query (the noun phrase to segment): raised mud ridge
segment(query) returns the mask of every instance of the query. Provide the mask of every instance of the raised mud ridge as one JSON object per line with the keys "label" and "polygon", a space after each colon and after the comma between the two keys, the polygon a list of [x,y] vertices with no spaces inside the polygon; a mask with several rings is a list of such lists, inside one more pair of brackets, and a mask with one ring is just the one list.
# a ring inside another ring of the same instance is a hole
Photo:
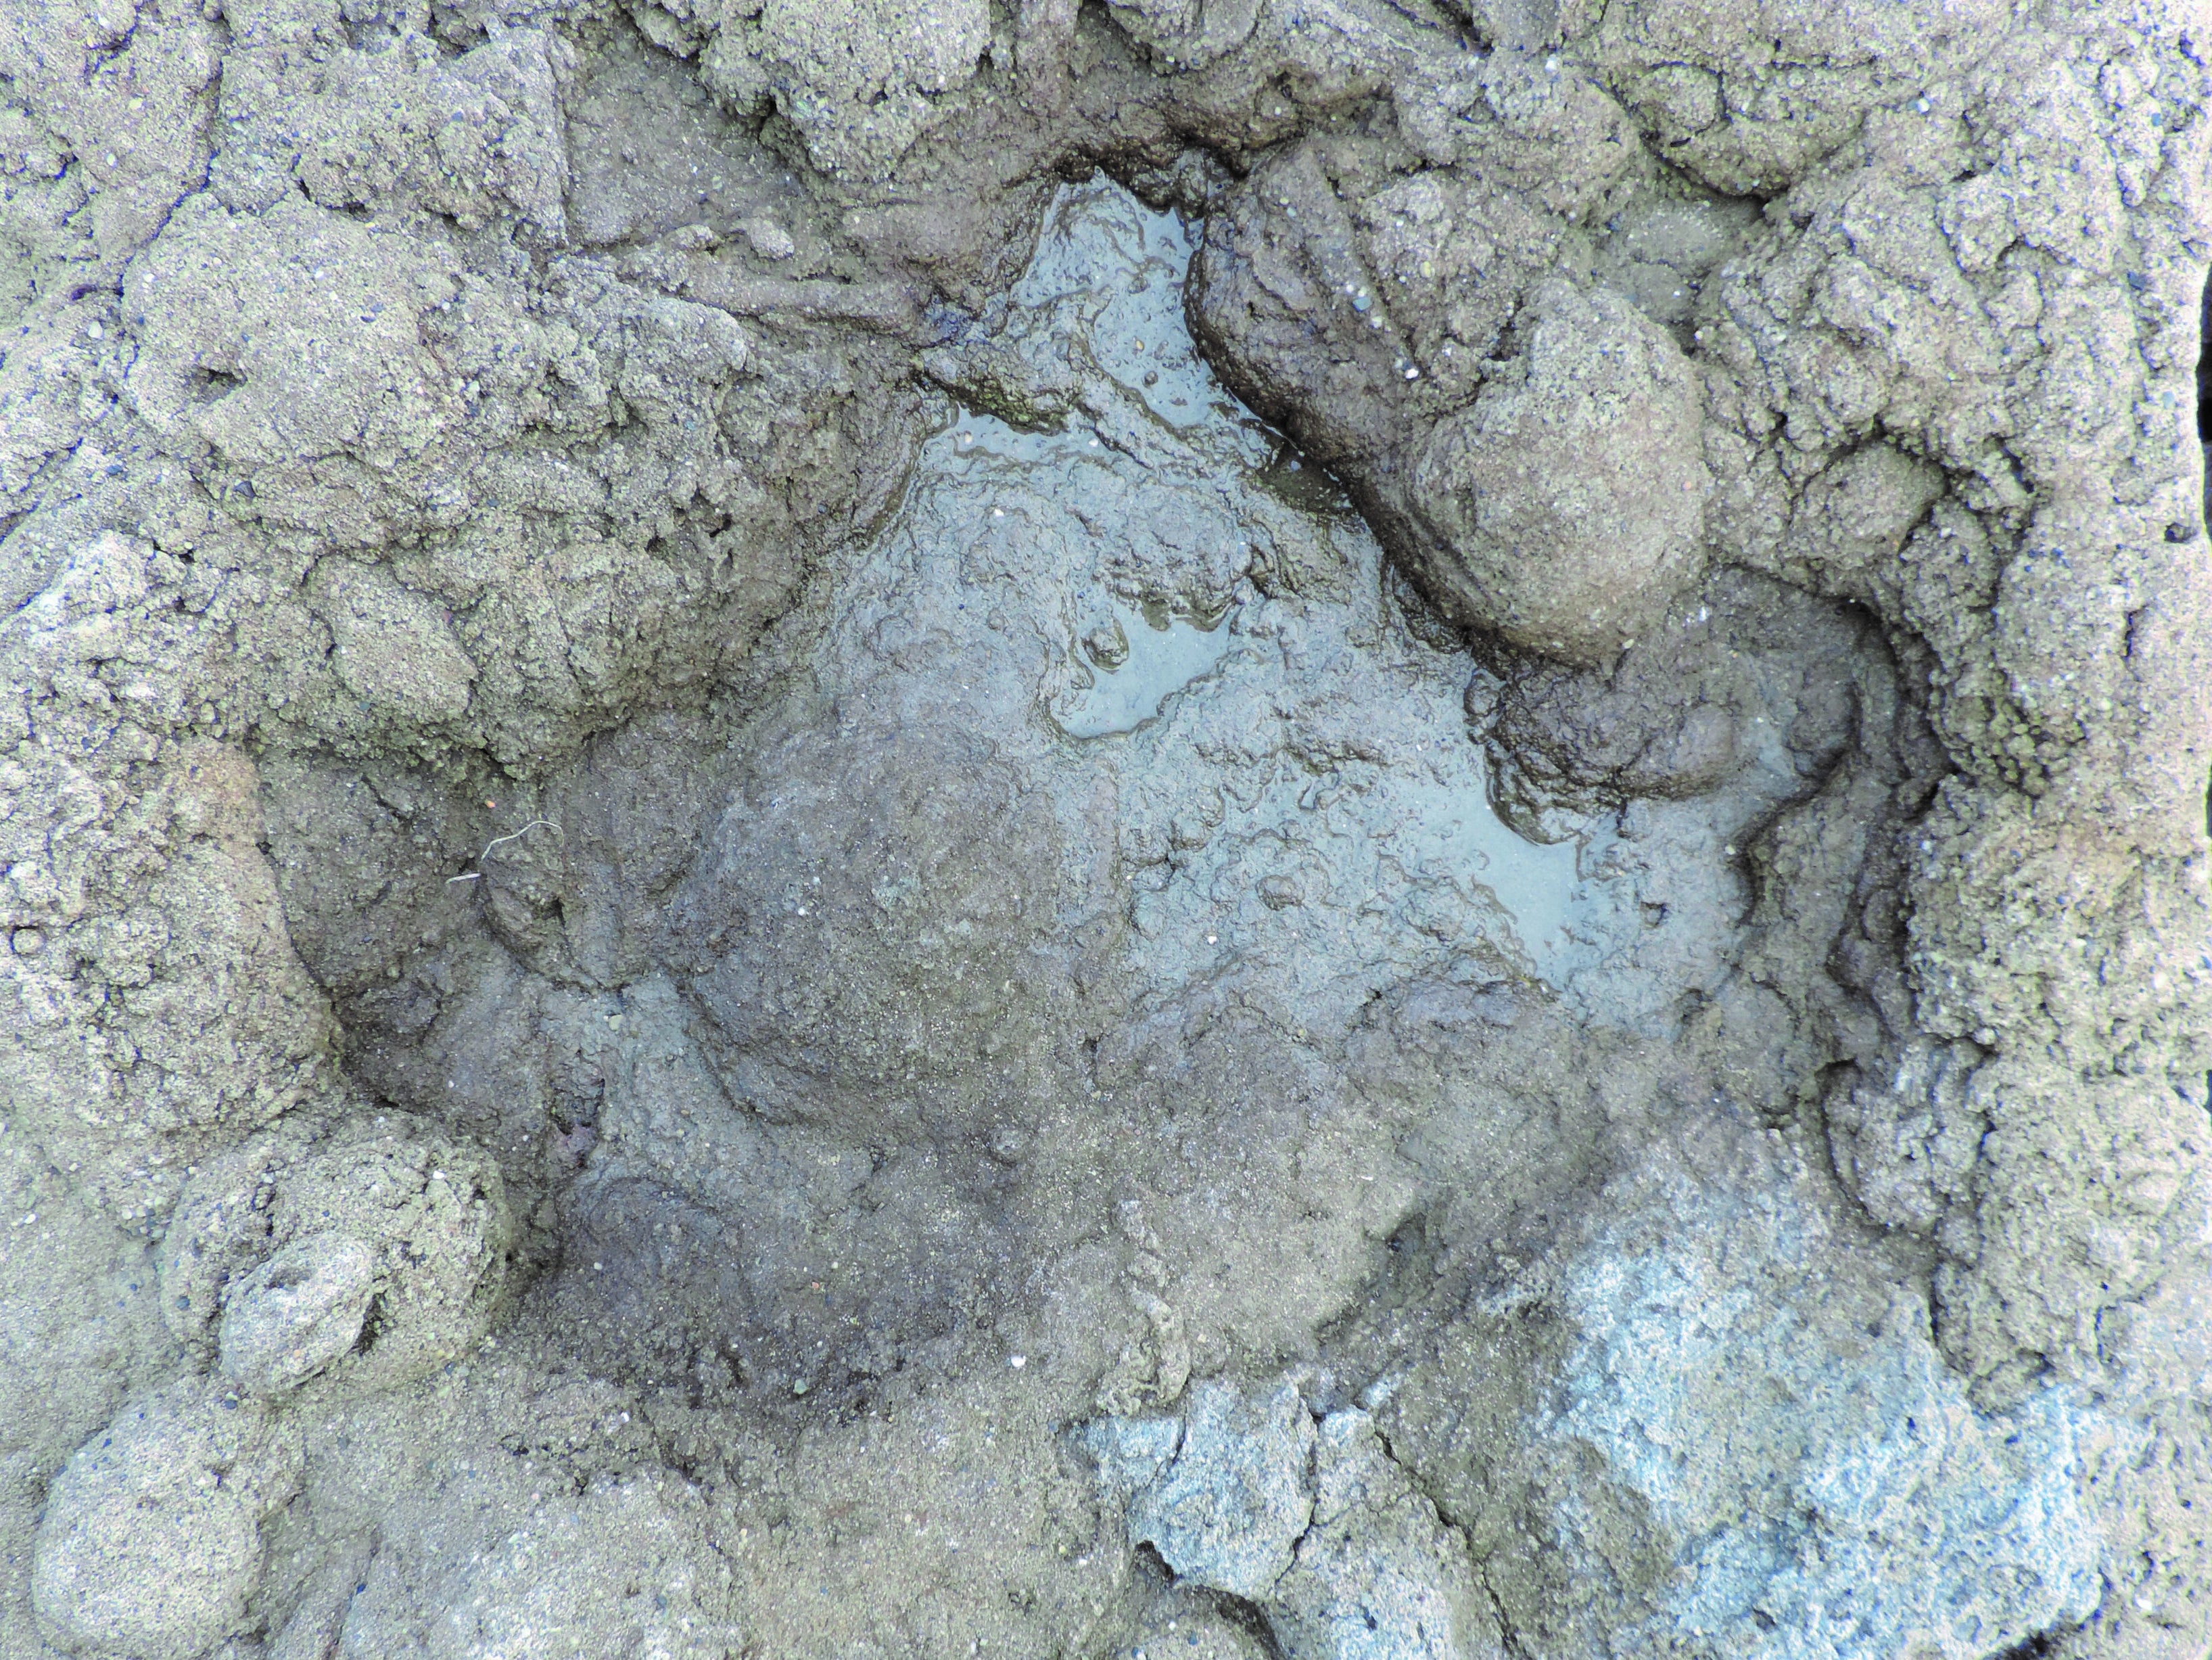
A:
{"label": "raised mud ridge", "polygon": [[534,1660],[1169,1656],[1200,1660],[1991,1660],[2021,1655],[2203,1660],[2212,1632],[2212,952],[2205,872],[2212,630],[2202,442],[2209,39],[2187,8],[1954,0],[54,0],[0,12],[0,1660]]}

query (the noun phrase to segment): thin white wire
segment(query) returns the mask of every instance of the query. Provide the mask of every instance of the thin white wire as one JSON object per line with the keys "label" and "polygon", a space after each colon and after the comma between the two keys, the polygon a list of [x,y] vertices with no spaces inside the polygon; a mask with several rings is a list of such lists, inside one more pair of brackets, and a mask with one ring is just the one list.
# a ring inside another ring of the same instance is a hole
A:
{"label": "thin white wire", "polygon": [[[494,848],[506,842],[520,839],[536,828],[557,828],[551,822],[539,818],[529,822],[516,831],[495,838],[486,845],[479,855],[477,863],[482,864]],[[447,886],[460,882],[482,879],[482,871],[471,871],[447,879]]]}

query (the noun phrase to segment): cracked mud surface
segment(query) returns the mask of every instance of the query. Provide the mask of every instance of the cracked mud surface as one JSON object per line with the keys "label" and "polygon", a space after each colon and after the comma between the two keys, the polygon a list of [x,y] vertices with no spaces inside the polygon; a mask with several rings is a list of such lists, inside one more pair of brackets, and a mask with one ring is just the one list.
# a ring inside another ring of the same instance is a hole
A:
{"label": "cracked mud surface", "polygon": [[97,0],[0,16],[0,1654],[162,1660],[602,1656],[1802,1657],[2201,1656],[2212,1635],[2212,973],[2205,881],[2208,593],[2197,368],[2207,297],[2203,24],[2181,9],[1303,0],[769,0],[768,4]]}

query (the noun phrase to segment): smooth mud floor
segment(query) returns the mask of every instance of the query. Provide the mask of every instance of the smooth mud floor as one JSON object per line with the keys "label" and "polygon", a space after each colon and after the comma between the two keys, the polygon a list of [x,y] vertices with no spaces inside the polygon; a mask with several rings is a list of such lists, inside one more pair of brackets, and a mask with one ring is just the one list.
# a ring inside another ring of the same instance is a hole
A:
{"label": "smooth mud floor", "polygon": [[2203,1660],[2212,1643],[2212,941],[2206,879],[2212,584],[2204,525],[2208,26],[2184,7],[1633,0],[532,1],[61,0],[0,18],[0,1660]]}

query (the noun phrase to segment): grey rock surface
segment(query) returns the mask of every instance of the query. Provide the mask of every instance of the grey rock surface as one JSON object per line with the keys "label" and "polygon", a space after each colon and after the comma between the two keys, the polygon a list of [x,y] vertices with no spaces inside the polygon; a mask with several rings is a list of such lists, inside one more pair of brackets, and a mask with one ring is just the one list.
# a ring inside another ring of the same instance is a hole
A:
{"label": "grey rock surface", "polygon": [[321,1145],[294,1130],[256,1140],[195,1172],[180,1197],[165,1241],[159,1276],[163,1316],[173,1335],[191,1350],[215,1351],[222,1373],[241,1387],[267,1391],[284,1388],[350,1353],[349,1383],[373,1389],[413,1380],[466,1351],[482,1336],[504,1293],[512,1224],[497,1172],[473,1151],[384,1116],[346,1122]]}
{"label": "grey rock surface", "polygon": [[1328,1414],[1318,1425],[1314,1524],[1298,1544],[1294,1566],[1274,1587],[1271,1622],[1285,1655],[1342,1657],[1344,1660],[1445,1660],[1445,1657],[1490,1657],[1504,1653],[1496,1624],[1465,1554],[1464,1541],[1444,1524],[1405,1472],[1392,1461],[1368,1414],[1355,1408]]}
{"label": "grey rock surface", "polygon": [[1294,1382],[1255,1388],[1216,1380],[1194,1386],[1182,1419],[1101,1419],[1085,1426],[1079,1438],[1112,1501],[1123,1507],[1130,1541],[1155,1548],[1180,1587],[1226,1594],[1250,1608],[1279,1653],[1316,1660],[1437,1660],[1504,1652],[1462,1535],[1444,1523],[1379,1438],[1370,1413],[1347,1407],[1317,1419]]}
{"label": "grey rock surface", "polygon": [[1132,1541],[1153,1545],[1180,1578],[1251,1601],[1264,1596],[1290,1566],[1294,1548],[1312,1519],[1313,1422],[1296,1389],[1285,1386],[1249,1403],[1231,1389],[1213,1385],[1196,1388],[1173,1457],[1139,1489],[1131,1504],[1129,1526]]}
{"label": "grey rock surface", "polygon": [[295,1386],[354,1349],[376,1292],[374,1253],[368,1244],[349,1235],[325,1233],[297,1238],[275,1253],[227,1296],[218,1336],[219,1369],[227,1380],[254,1394],[273,1394]]}
{"label": "grey rock surface", "polygon": [[[2100,1596],[2100,1529],[2075,1487],[2087,1445],[2128,1435],[2075,1389],[2050,1388],[2004,1414],[1978,1411],[1935,1350],[1921,1312],[1899,1298],[1869,1343],[1844,1347],[1830,1319],[1812,1318],[1727,1265],[1836,1260],[1804,1198],[1779,1183],[1733,1217],[1682,1204],[1653,1243],[1608,1237],[1571,1272],[1558,1294],[1579,1336],[1563,1378],[1563,1403],[1544,1432],[1592,1449],[1677,1541],[1681,1578],[1662,1599],[1665,1641],[1717,1653],[1845,1654],[1920,1649],[1948,1656],[2003,1651],[2040,1631],[2086,1620]],[[1563,1534],[1594,1559],[1602,1555],[1595,1529],[1563,1516]]]}

